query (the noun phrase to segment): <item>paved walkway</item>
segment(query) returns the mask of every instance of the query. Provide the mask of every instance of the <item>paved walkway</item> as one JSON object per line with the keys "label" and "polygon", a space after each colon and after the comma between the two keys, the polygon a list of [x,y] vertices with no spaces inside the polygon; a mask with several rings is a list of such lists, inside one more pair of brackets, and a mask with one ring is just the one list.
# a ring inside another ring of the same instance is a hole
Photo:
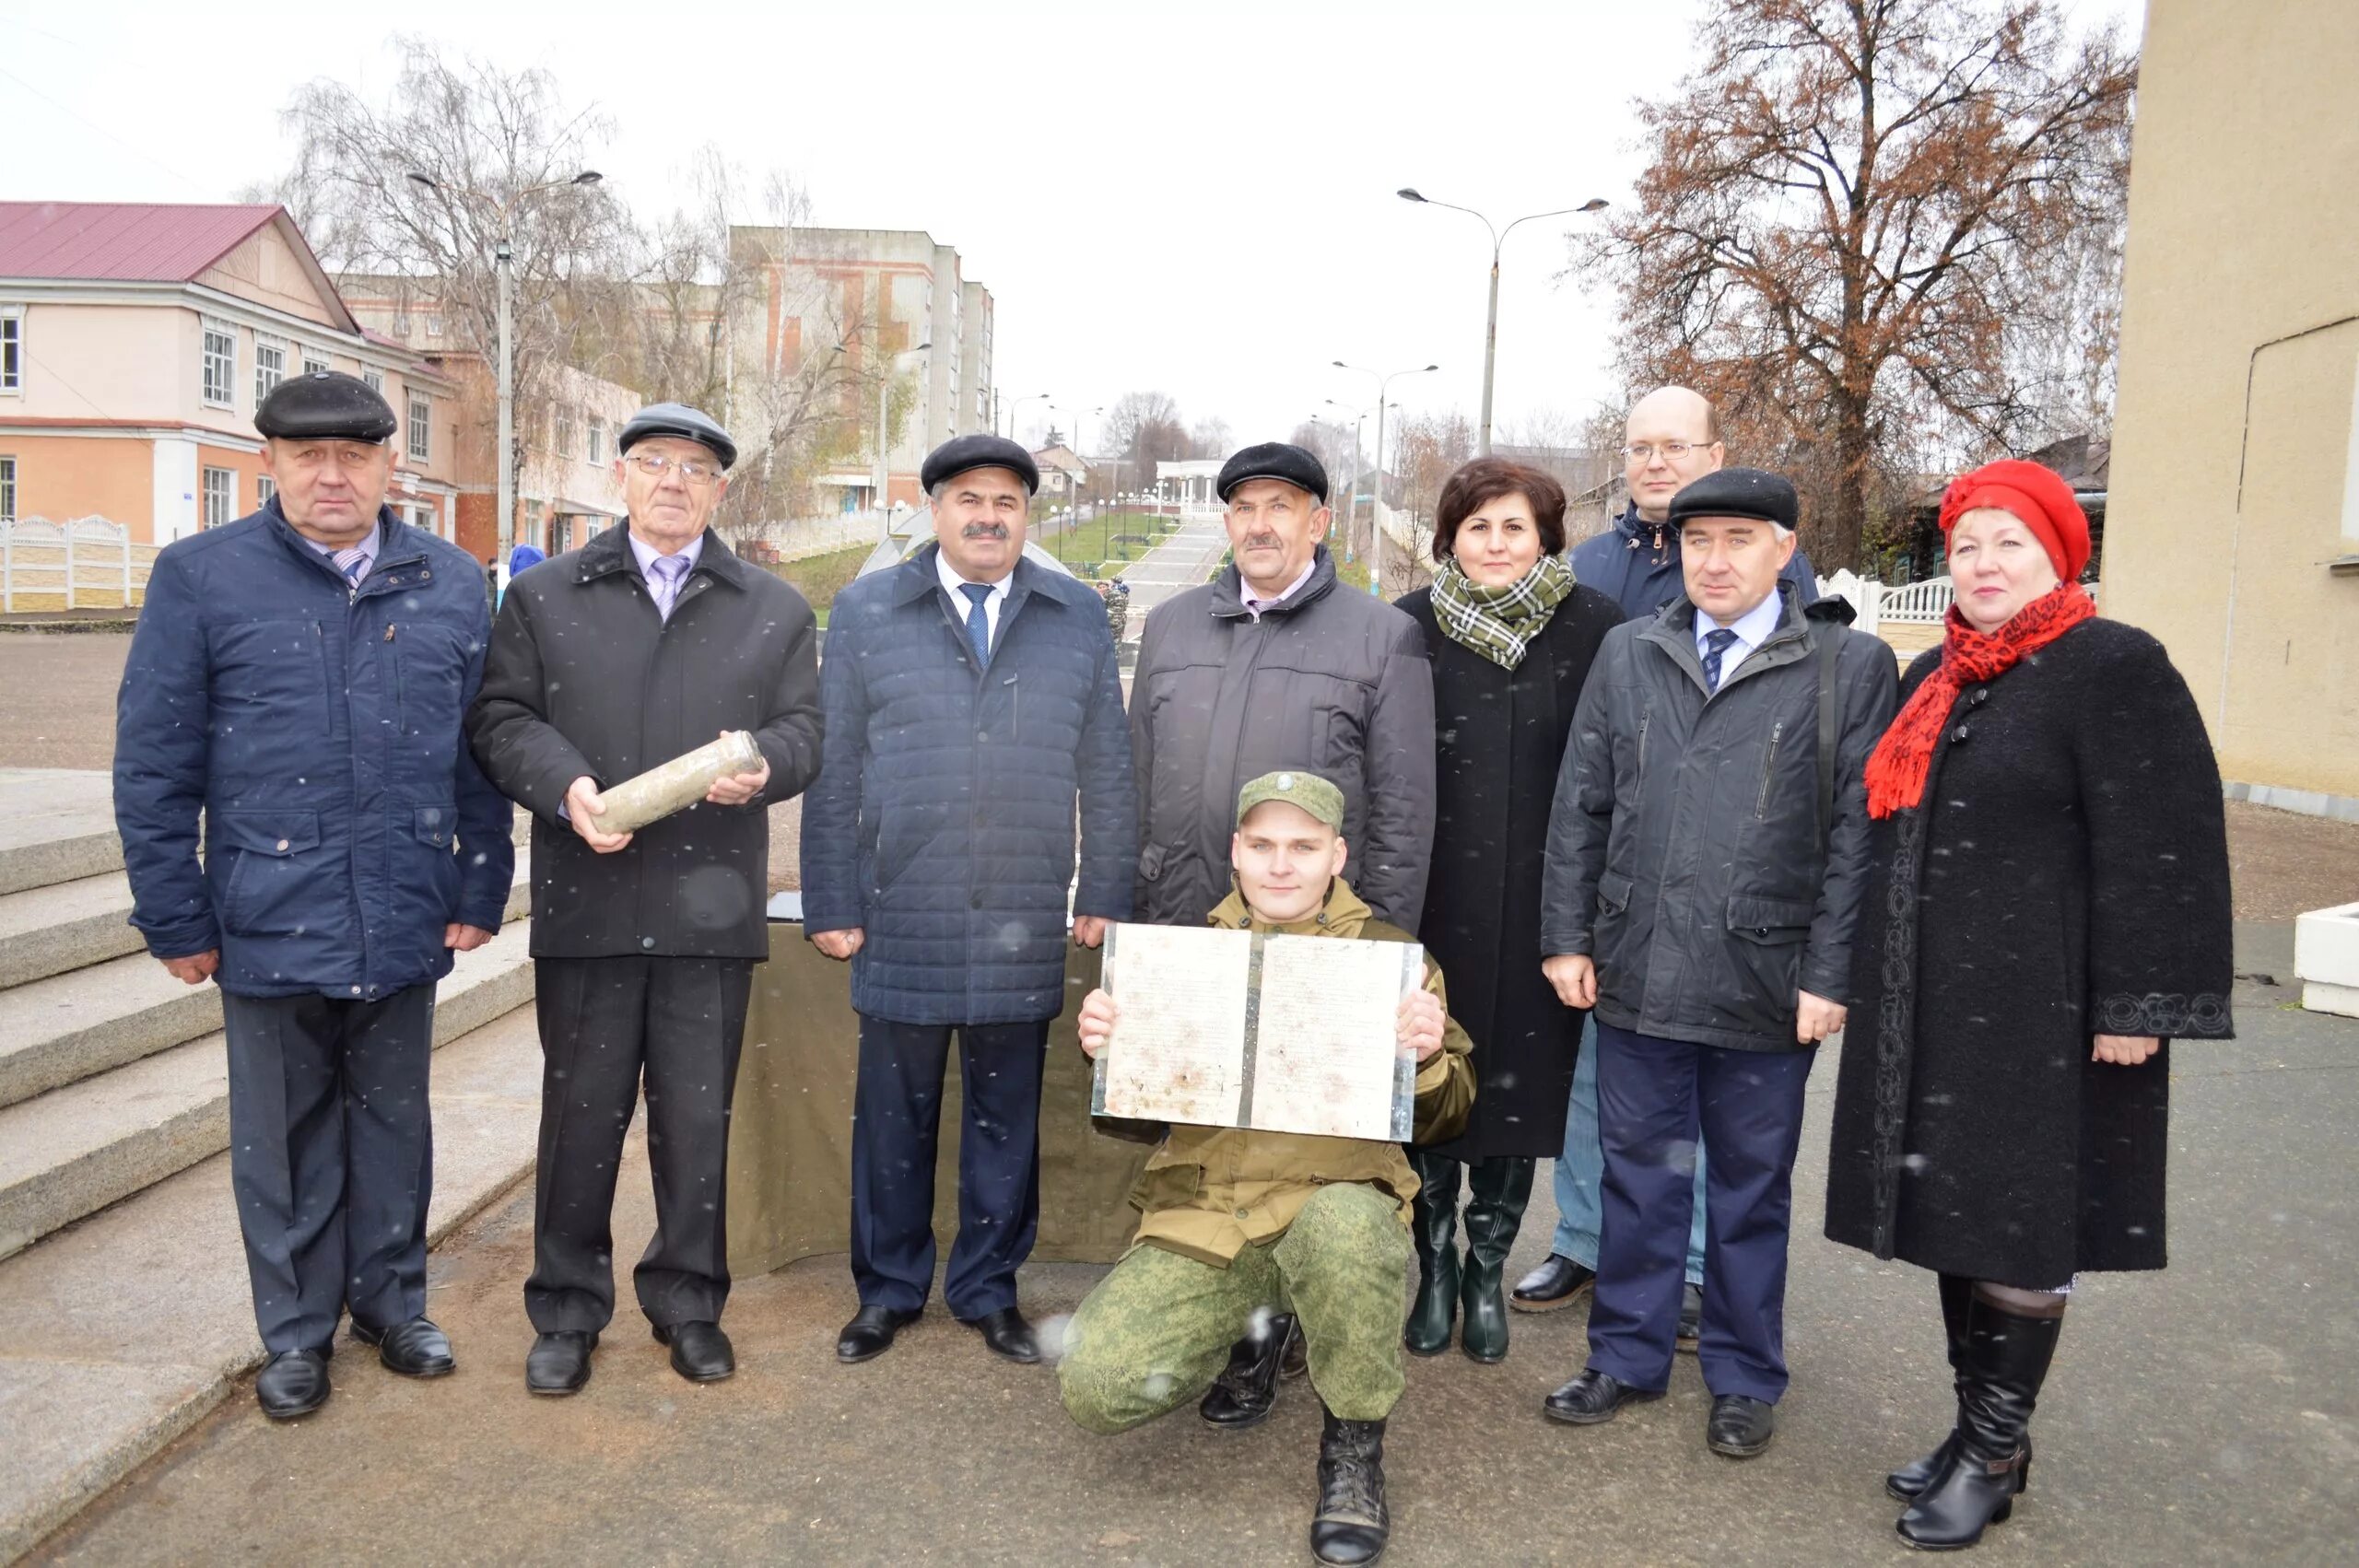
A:
{"label": "paved walkway", "polygon": [[1171,596],[1205,581],[1229,546],[1225,529],[1217,518],[1185,522],[1180,530],[1137,561],[1121,568],[1121,575],[1132,591],[1132,633],[1134,637],[1147,612]]}
{"label": "paved walkway", "polygon": [[[334,1360],[335,1398],[310,1422],[275,1427],[241,1394],[36,1553],[43,1562],[481,1562],[1306,1563],[1318,1412],[1300,1384],[1262,1428],[1223,1437],[1184,1412],[1119,1439],[1085,1435],[1062,1414],[1049,1372],[999,1363],[937,1307],[879,1362],[844,1369],[830,1348],[853,1299],[842,1259],[819,1258],[739,1285],[728,1310],[741,1372],[719,1386],[684,1385],[628,1311],[608,1333],[591,1389],[573,1400],[534,1401],[522,1387],[531,1198],[523,1191],[487,1211],[434,1257],[432,1309],[458,1344],[459,1374],[425,1385],[387,1375],[355,1345]],[[2039,1418],[2039,1484],[1975,1556],[1977,1565],[2130,1562],[2347,1563],[2359,1521],[2359,1024],[2289,1011],[2290,989],[2240,985],[2237,1042],[2180,1047],[2174,1070],[2172,1270],[2084,1282]],[[1798,1181],[1788,1340],[1795,1376],[1776,1447],[1747,1465],[1715,1458],[1700,1442],[1708,1404],[1692,1358],[1680,1358],[1671,1397],[1600,1429],[1568,1430],[1540,1419],[1540,1398],[1581,1363],[1583,1312],[1514,1318],[1510,1358],[1484,1368],[1453,1352],[1414,1363],[1387,1446],[1396,1530],[1388,1563],[1898,1564],[1881,1472],[1929,1445],[1946,1425],[1947,1388],[1930,1279],[1819,1239],[1832,1060],[1816,1069]],[[651,1231],[646,1167],[636,1143],[623,1176],[615,1257],[628,1268]],[[1098,1271],[1046,1264],[1025,1270],[1026,1305],[1043,1318],[1070,1313]],[[2289,974],[2290,925],[2244,928],[2238,969]],[[1553,1223],[1544,1172],[1510,1268],[1537,1261]]]}

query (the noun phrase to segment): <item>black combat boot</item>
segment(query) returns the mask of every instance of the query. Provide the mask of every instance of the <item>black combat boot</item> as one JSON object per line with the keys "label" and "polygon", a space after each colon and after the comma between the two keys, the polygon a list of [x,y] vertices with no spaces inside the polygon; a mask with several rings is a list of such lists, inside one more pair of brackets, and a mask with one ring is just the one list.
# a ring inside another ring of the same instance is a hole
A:
{"label": "black combat boot", "polygon": [[1385,1421],[1347,1422],[1322,1409],[1323,1422],[1319,1467],[1320,1504],[1311,1525],[1310,1541],[1315,1560],[1332,1568],[1375,1563],[1389,1539],[1390,1526],[1381,1465]]}
{"label": "black combat boot", "polygon": [[1895,1526],[1905,1544],[1923,1550],[1958,1550],[1977,1545],[1987,1525],[2009,1519],[2014,1498],[2021,1492],[2029,1422],[2060,1333],[2061,1316],[2023,1317],[1978,1298],[1970,1300],[1960,1375],[1959,1427],[1950,1457]]}
{"label": "black combat boot", "polygon": [[1269,1316],[1264,1327],[1233,1344],[1229,1363],[1200,1402],[1200,1417],[1218,1430],[1240,1431],[1257,1424],[1267,1418],[1275,1402],[1280,1367],[1291,1340],[1300,1338],[1300,1330],[1293,1315]]}
{"label": "black combat boot", "polygon": [[1404,1328],[1403,1343],[1412,1353],[1422,1356],[1437,1355],[1449,1346],[1461,1287],[1461,1271],[1454,1238],[1461,1165],[1457,1161],[1412,1147],[1406,1153],[1420,1185],[1413,1201],[1412,1233],[1419,1268],[1418,1288]]}
{"label": "black combat boot", "polygon": [[1505,1359],[1508,1345],[1508,1316],[1502,1288],[1502,1270],[1520,1224],[1533,1185],[1535,1160],[1497,1156],[1469,1166],[1471,1196],[1464,1214],[1468,1246],[1461,1287],[1461,1347],[1468,1357],[1486,1364]]}

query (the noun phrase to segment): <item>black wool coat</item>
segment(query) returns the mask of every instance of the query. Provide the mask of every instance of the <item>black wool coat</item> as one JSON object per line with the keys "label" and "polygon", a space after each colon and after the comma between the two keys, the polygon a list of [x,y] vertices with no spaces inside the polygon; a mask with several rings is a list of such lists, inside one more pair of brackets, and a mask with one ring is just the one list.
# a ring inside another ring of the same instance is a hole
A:
{"label": "black wool coat", "polygon": [[[2229,1038],[2232,916],[2222,792],[2214,758],[2195,702],[2158,641],[2124,624],[2091,619],[1955,702],[1920,806],[1874,824],[1869,901],[1855,944],[1855,989],[1839,1070],[1828,1181],[1826,1234],[1833,1240],[1946,1272],[2030,1289],[2057,1289],[2080,1271],[2163,1268],[2170,1037]],[[2136,1068],[2092,1061],[2095,1034],[2165,1036],[2165,1047]],[[1939,662],[1937,650],[1912,664],[1903,692],[1913,692]]]}
{"label": "black wool coat", "polygon": [[1458,1160],[1558,1155],[1584,1013],[1563,1007],[1541,972],[1539,936],[1543,855],[1558,770],[1579,695],[1600,644],[1623,617],[1614,600],[1582,585],[1561,603],[1512,673],[1452,639],[1440,629],[1426,589],[1398,601],[1424,633],[1432,666],[1437,748],[1435,837],[1419,933],[1449,985],[1452,1015],[1472,1037],[1478,1092],[1463,1133],[1431,1152]]}
{"label": "black wool coat", "polygon": [[[485,775],[533,814],[531,953],[546,957],[671,956],[767,958],[768,805],[798,795],[819,773],[821,732],[814,614],[802,595],[779,577],[738,558],[709,530],[667,623],[659,614],[621,523],[513,579],[496,621],[480,694],[467,714],[467,735]],[[771,771],[762,795],[743,807],[699,804],[640,829],[624,849],[599,856],[557,814],[571,780],[588,774],[602,790],[713,741],[725,730],[751,731]]]}

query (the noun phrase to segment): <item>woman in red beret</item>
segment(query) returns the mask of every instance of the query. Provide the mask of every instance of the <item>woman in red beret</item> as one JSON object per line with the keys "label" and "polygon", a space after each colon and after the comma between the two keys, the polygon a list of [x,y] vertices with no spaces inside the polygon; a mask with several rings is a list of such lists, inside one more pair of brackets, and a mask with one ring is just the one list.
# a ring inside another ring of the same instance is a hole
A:
{"label": "woman in red beret", "polygon": [[2223,802],[2216,765],[2193,698],[2155,638],[2100,617],[2078,579],[2091,554],[2087,521],[2064,480],[2038,464],[2013,460],[1987,464],[1950,485],[1940,514],[1955,594],[1942,647],[1919,657],[1902,679],[1900,711],[1867,766],[1874,851],[1835,1109],[1826,1231],[1831,1239],[1936,1271],[1957,1401],[1955,1428],[1932,1454],[1887,1478],[1904,1542],[1931,1550],[1972,1546],[1988,1524],[2006,1519],[2029,1474],[2028,1425],[2078,1274],[2163,1268],[2169,1039],[2230,1036],[2231,916]]}

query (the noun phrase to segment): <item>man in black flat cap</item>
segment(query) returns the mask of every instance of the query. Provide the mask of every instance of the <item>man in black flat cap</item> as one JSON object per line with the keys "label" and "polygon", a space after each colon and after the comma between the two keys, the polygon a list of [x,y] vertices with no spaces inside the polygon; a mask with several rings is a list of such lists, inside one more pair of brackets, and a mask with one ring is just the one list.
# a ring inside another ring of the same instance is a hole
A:
{"label": "man in black flat cap", "polygon": [[[1243,448],[1227,460],[1216,479],[1234,560],[1212,583],[1181,592],[1147,614],[1129,711],[1141,797],[1138,919],[1165,924],[1199,925],[1229,892],[1233,804],[1244,784],[1266,773],[1300,769],[1334,782],[1344,796],[1343,836],[1356,855],[1354,887],[1379,919],[1414,933],[1423,910],[1436,807],[1433,685],[1424,636],[1412,617],[1376,596],[1340,585],[1328,547],[1328,476],[1316,456],[1297,446],[1270,442]],[[1300,1346],[1290,1317],[1277,1318],[1261,1341],[1243,1341],[1199,1410],[1214,1425],[1240,1426],[1262,1419],[1273,1400],[1285,1346]]]}
{"label": "man in black flat cap", "polygon": [[[708,1382],[734,1373],[734,1351],[718,1323],[729,1291],[724,1200],[729,1115],[755,964],[768,956],[768,805],[797,795],[818,772],[820,737],[814,613],[792,586],[737,558],[709,527],[737,452],[726,431],[699,410],[664,403],[643,409],[619,433],[617,468],[629,521],[511,580],[500,606],[481,695],[467,717],[475,754],[494,783],[534,813],[533,950],[545,1074],[536,1188],[534,1268],[524,1293],[537,1339],[526,1361],[526,1385],[534,1394],[570,1395],[589,1380],[592,1352],[614,1312],[611,1210],[625,1135],[643,1084],[658,1229],[634,1273],[637,1300],[680,1376]],[[763,766],[716,780],[700,804],[627,834],[601,830],[602,790],[736,729],[754,733]]]}
{"label": "man in black flat cap", "polygon": [[851,962],[851,1002],[861,1020],[852,1156],[851,1264],[860,1306],[839,1338],[839,1360],[855,1363],[880,1355],[921,1312],[933,1286],[936,1140],[949,1041],[959,1036],[964,1117],[959,1153],[959,1225],[943,1289],[949,1310],[998,1355],[1029,1364],[1040,1352],[1017,1303],[1016,1272],[1033,1246],[1039,1212],[1038,1113],[1049,1024],[1063,1008],[1069,889],[1072,942],[1091,947],[1131,912],[1136,811],[1113,638],[1102,601],[1065,573],[1024,559],[1027,510],[1039,476],[1031,456],[1013,441],[973,434],[938,447],[921,471],[933,506],[935,538],[897,567],[856,581],[834,601],[823,678],[827,744],[824,768],[805,804],[801,843],[804,930],[827,956]]}
{"label": "man in black flat cap", "polygon": [[1815,1047],[1845,1025],[1852,939],[1864,896],[1869,844],[1863,777],[1867,756],[1895,708],[1895,663],[1883,641],[1848,629],[1849,608],[1837,599],[1804,605],[1781,574],[1796,551],[1797,497],[1788,481],[1760,470],[1731,467],[1693,479],[1669,504],[1686,593],[1653,618],[1622,624],[1605,637],[1579,700],[1555,797],[1546,848],[1541,930],[1543,971],[1566,1006],[1595,1011],[1603,1216],[1585,1369],[1544,1401],[1549,1418],[1595,1425],[1667,1387],[1680,1315],[1697,1145],[1707,1144],[1705,1259],[1699,1361],[1714,1401],[1705,1436],[1713,1452],[1742,1459],[1766,1450],[1788,1377],[1782,1339],[1791,1175]]}
{"label": "man in black flat cap", "polygon": [[510,807],[479,774],[463,742],[461,718],[481,678],[489,614],[475,564],[455,546],[402,522],[383,505],[397,421],[383,397],[354,376],[316,371],[283,381],[255,412],[275,496],[252,515],[169,545],[156,560],[120,690],[112,796],[139,928],[150,951],[181,981],[219,985],[227,1039],[232,1182],[266,1363],[255,1388],[265,1414],[285,1420],[317,1409],[331,1392],[325,1367],[342,1315],[390,1371],[432,1377],[454,1369],[449,1340],[424,1314],[431,1150],[428,1090],[435,986],[460,953],[488,942],[502,923],[513,871]]}

